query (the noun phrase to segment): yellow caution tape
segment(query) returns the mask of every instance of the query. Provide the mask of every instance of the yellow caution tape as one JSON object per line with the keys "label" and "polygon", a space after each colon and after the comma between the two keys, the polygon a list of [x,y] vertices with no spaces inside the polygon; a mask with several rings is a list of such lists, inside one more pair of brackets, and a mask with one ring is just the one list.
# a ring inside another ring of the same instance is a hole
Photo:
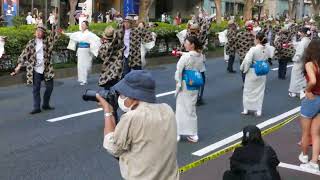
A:
{"label": "yellow caution tape", "polygon": [[[205,157],[186,165],[180,168],[179,167],[179,172],[182,173],[183,173],[201,165],[211,160],[213,160],[225,154],[233,151],[237,148],[241,146],[241,142],[238,142],[234,144],[227,147],[223,149],[213,153]],[[285,120],[263,131],[262,130],[262,135],[264,136],[269,134],[278,130],[287,124],[291,122],[298,117],[299,117],[300,113],[299,115],[298,113],[291,116]]]}

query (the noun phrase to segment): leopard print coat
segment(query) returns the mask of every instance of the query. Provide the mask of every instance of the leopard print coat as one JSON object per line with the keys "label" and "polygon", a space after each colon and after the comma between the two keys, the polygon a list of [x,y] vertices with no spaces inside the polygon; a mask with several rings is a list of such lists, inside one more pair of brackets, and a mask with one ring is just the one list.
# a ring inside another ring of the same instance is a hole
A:
{"label": "leopard print coat", "polygon": [[241,63],[244,59],[246,55],[249,51],[251,47],[255,46],[254,39],[255,41],[255,36],[251,33],[247,31],[242,31],[238,33],[236,37],[236,50],[238,54],[240,57],[240,61]]}
{"label": "leopard print coat", "polygon": [[[141,43],[148,43],[153,41],[153,39],[152,32],[150,31],[146,28],[141,28],[137,27],[131,29],[130,38],[130,50],[128,59],[129,63],[129,67],[133,67],[142,66],[141,55]],[[122,23],[120,23],[119,26],[120,28],[117,30],[119,35],[120,43],[124,45],[124,39],[125,29],[121,27],[123,27]],[[122,55],[124,51],[123,49],[122,53]]]}
{"label": "leopard print coat", "polygon": [[99,57],[103,60],[102,69],[99,80],[98,84],[99,86],[103,86],[112,81],[118,81],[121,79],[123,71],[123,52],[125,48],[124,44],[121,43],[120,35],[118,30],[118,32],[114,33],[114,37],[113,40],[109,41],[103,42],[99,50]]}
{"label": "leopard print coat", "polygon": [[[36,58],[36,39],[31,39],[27,44],[25,48],[18,59],[18,63],[20,64],[26,65],[26,69],[27,71],[26,75],[27,83],[28,85],[33,84],[33,72],[37,61]],[[59,34],[54,30],[55,31],[51,31],[49,35],[43,40],[44,56],[44,67],[45,65],[44,73],[44,77],[45,81],[48,81],[53,79],[55,75],[54,76],[54,71],[53,64],[51,60],[52,53],[53,49],[53,47],[59,36]]]}
{"label": "leopard print coat", "polygon": [[[198,17],[197,21],[199,25],[200,29],[199,33],[195,34],[190,33],[189,28],[186,35],[186,38],[190,36],[196,36],[200,42],[202,46],[203,53],[206,53],[209,39],[211,25],[213,21],[213,18],[200,18]],[[185,51],[184,44],[181,44],[181,48],[180,49],[181,51]]]}
{"label": "leopard print coat", "polygon": [[280,32],[278,33],[278,37],[275,41],[274,43],[276,50],[276,54],[275,54],[278,59],[288,58],[292,58],[294,56],[295,52],[295,48],[291,45],[287,48],[283,48],[283,44],[290,43],[291,41],[292,34],[287,31],[283,31],[285,32]]}
{"label": "leopard print coat", "polygon": [[227,34],[227,38],[228,40],[226,44],[226,54],[229,55],[233,55],[234,57],[236,50],[236,41],[237,31],[229,28]]}

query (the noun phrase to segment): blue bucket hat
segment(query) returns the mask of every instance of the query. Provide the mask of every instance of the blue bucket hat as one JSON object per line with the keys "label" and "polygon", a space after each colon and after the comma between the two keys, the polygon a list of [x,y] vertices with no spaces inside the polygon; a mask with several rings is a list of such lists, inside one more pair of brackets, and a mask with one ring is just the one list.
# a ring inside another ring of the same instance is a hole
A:
{"label": "blue bucket hat", "polygon": [[144,70],[134,70],[129,73],[120,81],[113,87],[113,89],[122,95],[131,98],[141,101],[149,103],[155,103],[156,101],[155,89],[156,85],[155,86],[155,81],[150,73]]}

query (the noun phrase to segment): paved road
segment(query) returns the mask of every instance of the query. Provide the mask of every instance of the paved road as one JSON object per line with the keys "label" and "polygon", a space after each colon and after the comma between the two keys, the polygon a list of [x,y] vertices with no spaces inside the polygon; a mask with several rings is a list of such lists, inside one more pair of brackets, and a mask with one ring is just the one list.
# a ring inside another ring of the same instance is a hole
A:
{"label": "paved road", "polygon": [[[117,161],[107,153],[102,147],[103,116],[101,112],[94,113],[52,123],[45,121],[50,119],[97,108],[95,103],[81,101],[81,96],[85,89],[78,84],[74,78],[56,80],[51,104],[56,107],[56,111],[46,112],[32,116],[27,113],[32,109],[32,88],[22,85],[0,88],[0,179],[15,179],[32,180],[43,179],[48,180],[97,179],[120,179],[120,175]],[[242,84],[240,74],[226,74],[226,65],[222,58],[207,61],[207,75],[208,79],[205,94],[205,105],[198,108],[200,142],[196,144],[190,144],[184,141],[180,142],[178,146],[178,157],[179,165],[182,166],[200,158],[190,154],[196,151],[238,132],[247,124],[257,124],[297,107],[299,103],[299,99],[291,99],[286,95],[290,80],[277,80],[277,71],[272,71],[268,78],[262,118],[257,118],[250,116],[241,116],[242,106]],[[158,94],[174,90],[175,84],[173,78],[175,70],[175,64],[163,65],[156,68],[150,69],[156,80]],[[176,103],[173,94],[158,98],[158,102],[166,102],[174,108]],[[96,89],[98,76],[93,74],[89,79],[89,85],[85,88]]]}

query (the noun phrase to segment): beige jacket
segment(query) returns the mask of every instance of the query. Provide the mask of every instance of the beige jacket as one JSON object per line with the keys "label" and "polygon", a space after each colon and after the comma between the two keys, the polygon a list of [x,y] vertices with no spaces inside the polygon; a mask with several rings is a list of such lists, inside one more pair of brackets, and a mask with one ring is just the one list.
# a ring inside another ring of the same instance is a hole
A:
{"label": "beige jacket", "polygon": [[174,112],[171,107],[166,104],[153,104],[140,102],[139,106],[134,110],[128,112],[122,116],[118,125],[117,125],[114,133],[110,133],[105,136],[103,146],[114,156],[119,157],[120,169],[123,178],[127,180],[178,180],[179,178],[177,159],[177,143],[176,139],[177,135],[177,130]]}

